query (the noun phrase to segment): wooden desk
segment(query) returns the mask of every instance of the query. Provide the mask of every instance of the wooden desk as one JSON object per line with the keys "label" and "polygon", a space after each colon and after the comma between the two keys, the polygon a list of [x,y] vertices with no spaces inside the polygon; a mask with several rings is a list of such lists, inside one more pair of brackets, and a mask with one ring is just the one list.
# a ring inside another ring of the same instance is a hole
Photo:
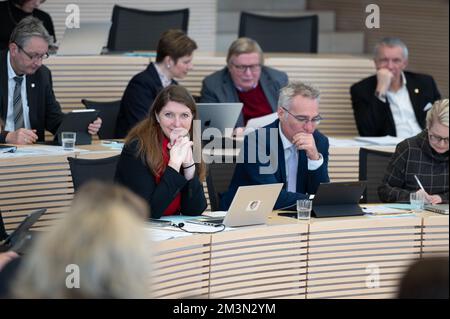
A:
{"label": "wooden desk", "polygon": [[269,221],[269,225],[238,228],[234,230],[210,235],[198,235],[159,242],[154,246],[157,253],[153,283],[154,295],[159,298],[184,298],[189,297],[212,298],[292,298],[300,299],[327,298],[392,298],[396,296],[398,284],[408,266],[417,259],[434,254],[449,255],[449,217],[425,212],[409,217],[365,217],[367,216],[314,219],[308,222],[277,216],[274,212]]}
{"label": "wooden desk", "polygon": [[[47,213],[43,215],[34,228],[35,229],[40,229],[50,225],[57,219],[61,217],[63,213],[67,211],[73,198],[73,187],[71,175],[67,157],[98,158],[113,156],[119,153],[119,151],[110,149],[97,144],[98,145],[80,146],[76,148],[85,148],[91,151],[85,153],[74,152],[56,156],[52,156],[44,154],[11,158],[0,158],[0,207],[7,232],[15,229],[20,222],[33,210],[41,208],[47,208]],[[34,147],[38,149],[46,146],[35,145]]]}

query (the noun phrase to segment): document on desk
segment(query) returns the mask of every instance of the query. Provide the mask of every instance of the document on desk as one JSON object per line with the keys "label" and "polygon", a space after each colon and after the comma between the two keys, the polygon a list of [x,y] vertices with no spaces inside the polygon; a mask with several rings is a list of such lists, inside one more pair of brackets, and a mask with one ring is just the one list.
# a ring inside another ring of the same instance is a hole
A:
{"label": "document on desk", "polygon": [[169,226],[171,227],[158,227],[147,226],[145,229],[148,235],[150,240],[155,241],[161,241],[178,238],[187,237],[192,235],[192,234],[178,230],[176,228]]}
{"label": "document on desk", "polygon": [[410,210],[406,211],[401,209],[392,208],[388,206],[384,205],[372,205],[374,206],[370,206],[362,207],[362,209],[365,214],[365,215],[375,217],[373,216],[382,217],[397,217],[412,216],[415,214]]}
{"label": "document on desk", "polygon": [[405,139],[400,137],[395,137],[387,135],[388,136],[376,137],[355,137],[356,142],[357,141],[369,143],[375,145],[385,146],[389,146],[396,145]]}
{"label": "document on desk", "polygon": [[372,145],[372,144],[368,142],[360,141],[353,139],[345,139],[328,137],[329,143],[330,146],[337,147],[355,147],[368,146]]}
{"label": "document on desk", "polygon": [[72,151],[68,151],[64,150],[61,146],[37,145],[35,146],[17,147],[17,150],[13,153],[1,153],[0,158],[13,158],[29,156],[46,156],[51,155],[55,156],[62,155],[71,154],[75,152],[89,152],[86,150],[76,148]]}

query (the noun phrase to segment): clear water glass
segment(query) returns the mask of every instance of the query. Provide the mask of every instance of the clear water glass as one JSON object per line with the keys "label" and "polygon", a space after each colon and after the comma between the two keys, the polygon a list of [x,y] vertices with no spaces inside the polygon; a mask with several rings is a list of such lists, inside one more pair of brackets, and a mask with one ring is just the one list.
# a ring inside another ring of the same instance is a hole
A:
{"label": "clear water glass", "polygon": [[310,200],[297,200],[296,206],[297,210],[297,219],[302,220],[309,220],[311,216],[312,205],[312,201]]}
{"label": "clear water glass", "polygon": [[62,146],[64,150],[69,151],[74,151],[76,140],[76,132],[62,132],[61,134]]}

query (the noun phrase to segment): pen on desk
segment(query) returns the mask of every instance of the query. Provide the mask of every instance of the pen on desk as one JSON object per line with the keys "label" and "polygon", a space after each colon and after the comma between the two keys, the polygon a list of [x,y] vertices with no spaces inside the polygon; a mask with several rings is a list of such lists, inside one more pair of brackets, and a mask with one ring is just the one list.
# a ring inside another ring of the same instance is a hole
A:
{"label": "pen on desk", "polygon": [[425,190],[422,184],[416,175],[414,175],[414,177],[416,180],[418,184],[422,191],[423,190],[425,193]]}

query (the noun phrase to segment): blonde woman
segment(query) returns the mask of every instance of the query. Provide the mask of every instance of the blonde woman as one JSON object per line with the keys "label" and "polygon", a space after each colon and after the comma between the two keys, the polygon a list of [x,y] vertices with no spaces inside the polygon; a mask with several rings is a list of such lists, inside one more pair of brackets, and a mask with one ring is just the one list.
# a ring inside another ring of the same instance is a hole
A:
{"label": "blonde woman", "polygon": [[143,226],[143,221],[148,215],[147,205],[129,191],[119,186],[94,182],[84,185],[77,194],[70,210],[48,233],[42,234],[30,254],[25,257],[12,288],[13,296],[20,298],[144,298],[149,296],[150,260],[148,253],[148,243]]}
{"label": "blonde woman", "polygon": [[[449,161],[449,99],[443,99],[435,102],[427,114],[426,121],[426,129],[414,137],[409,138],[398,144],[395,152],[388,165],[387,170],[381,185],[378,189],[378,194],[383,202],[409,201],[410,193],[418,192],[423,193],[426,201],[432,204],[438,204],[444,202],[448,202],[449,192],[449,171],[448,167]],[[420,180],[425,190],[420,189],[415,176]]]}

